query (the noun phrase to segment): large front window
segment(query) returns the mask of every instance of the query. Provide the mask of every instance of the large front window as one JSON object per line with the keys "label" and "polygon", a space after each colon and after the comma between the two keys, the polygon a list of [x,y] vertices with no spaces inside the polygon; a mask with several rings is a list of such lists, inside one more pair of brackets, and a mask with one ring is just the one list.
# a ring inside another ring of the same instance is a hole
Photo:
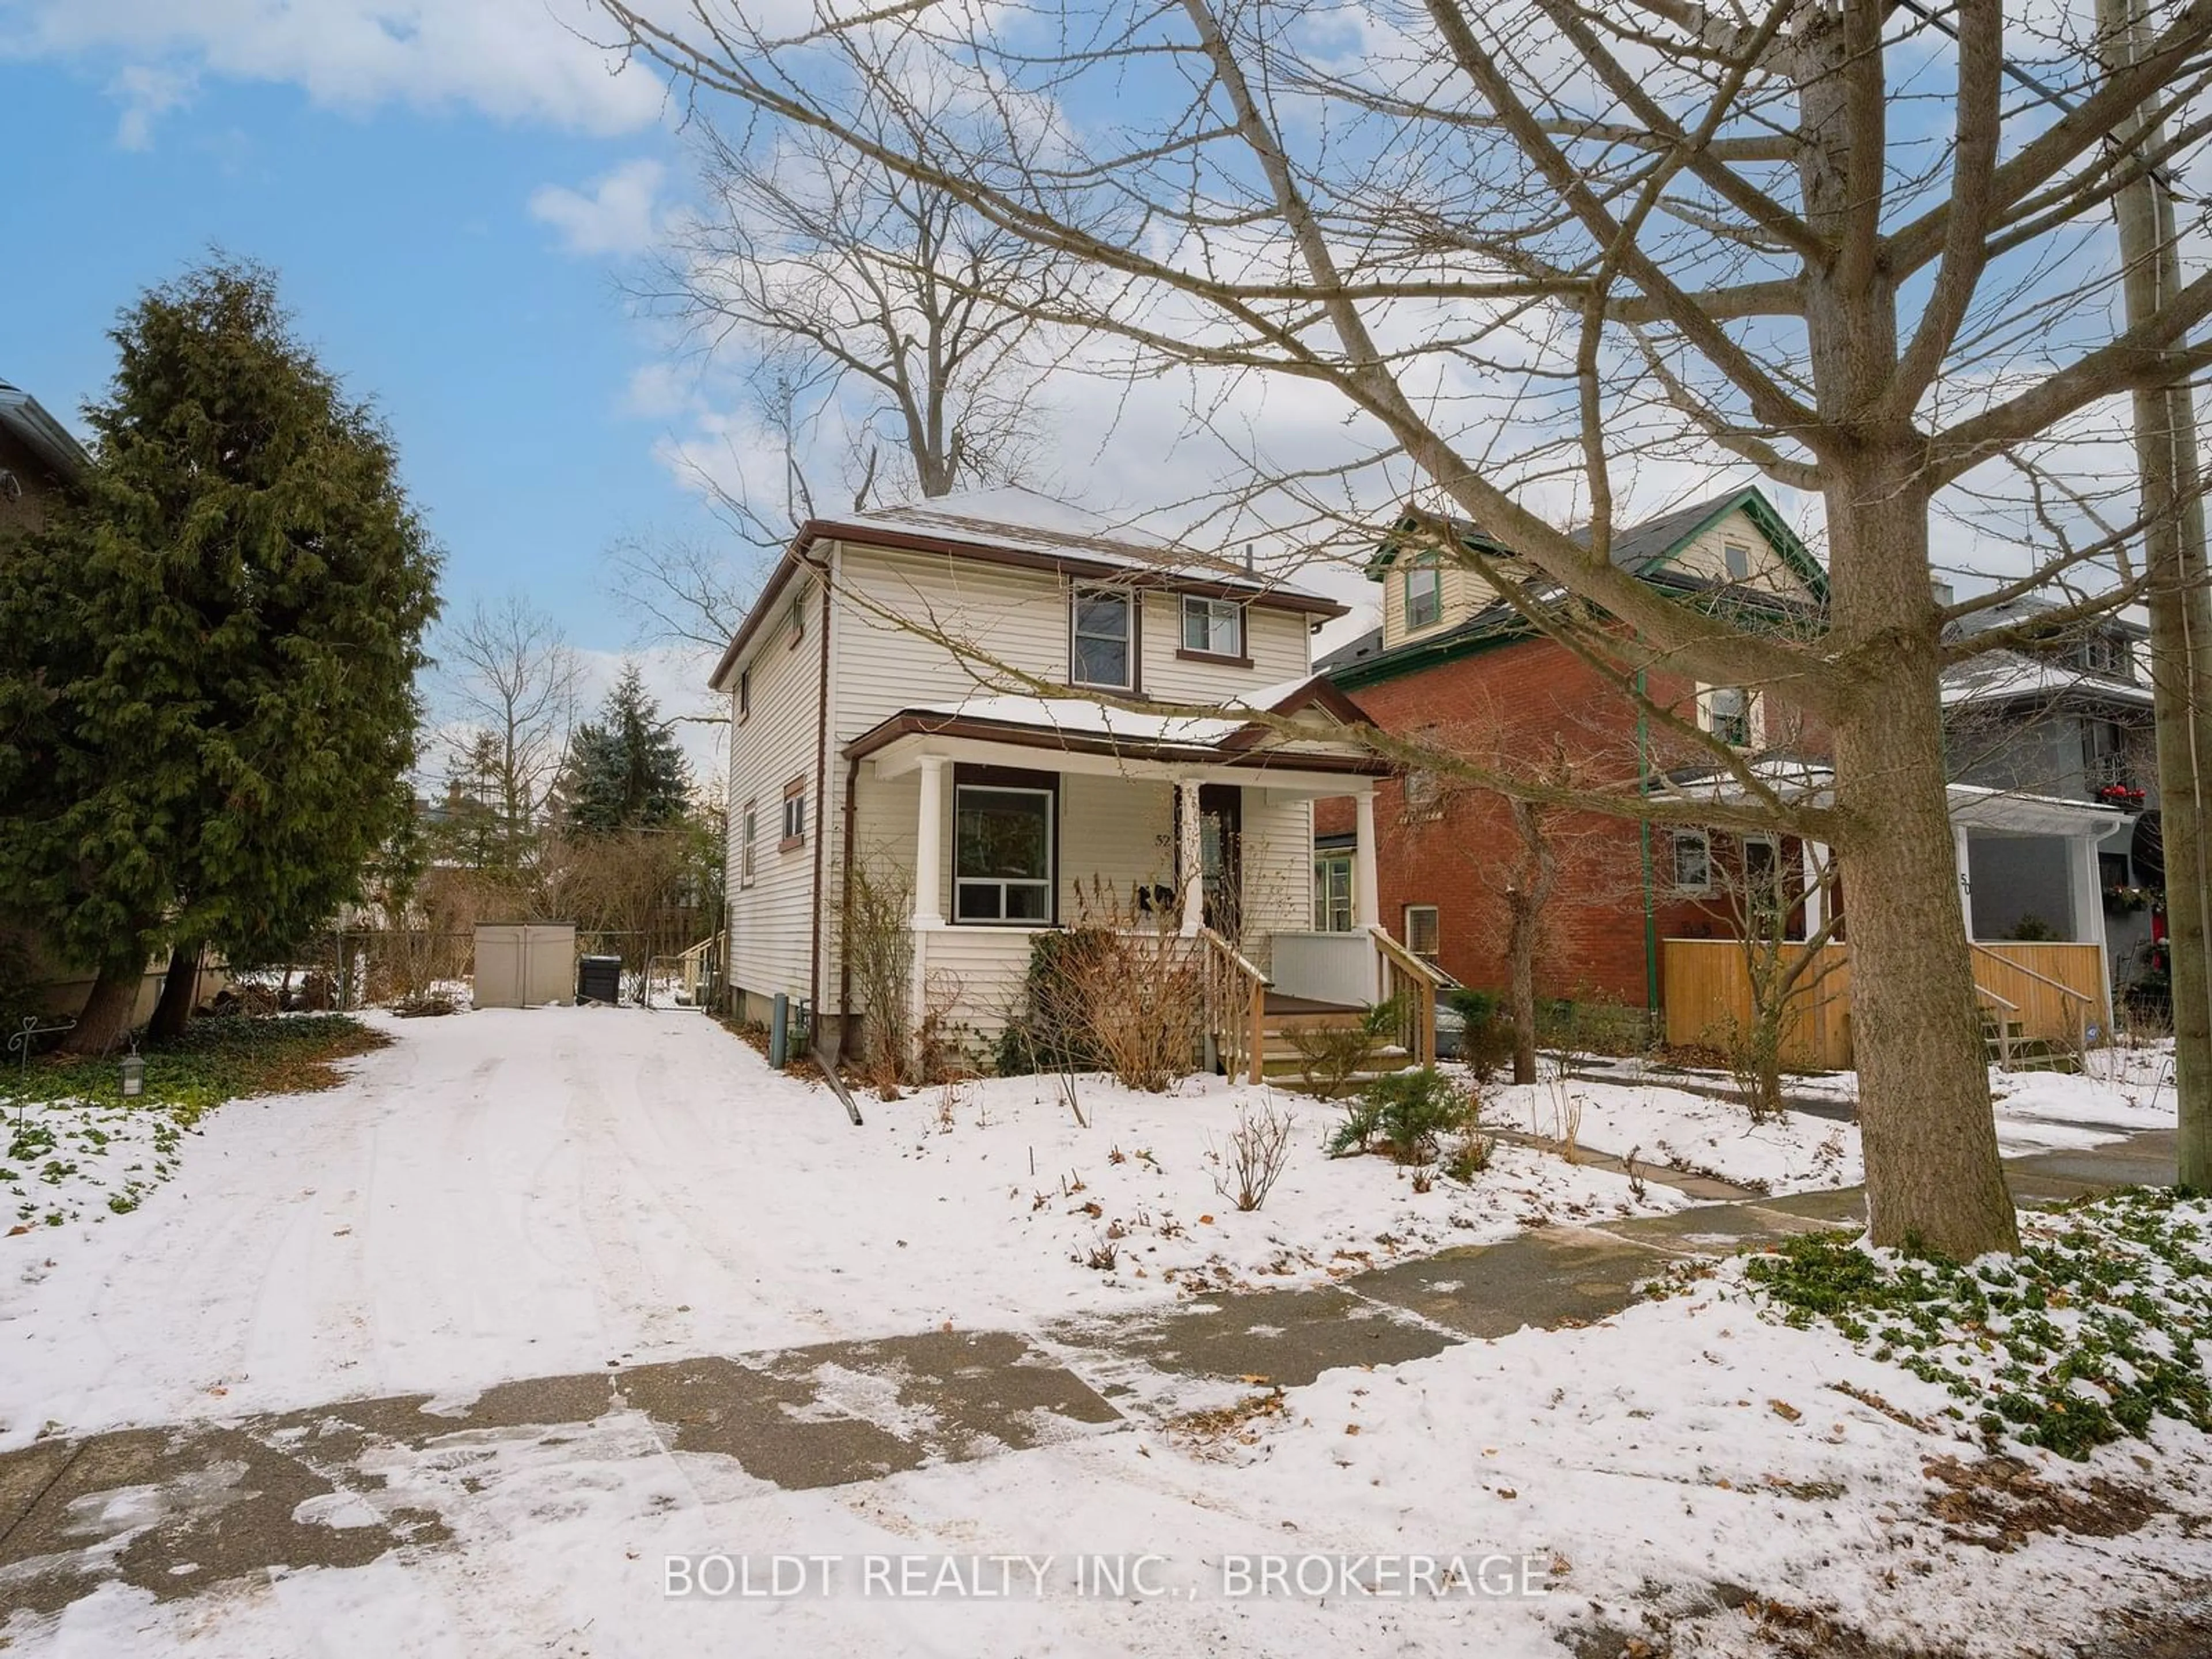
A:
{"label": "large front window", "polygon": [[1072,599],[1071,684],[1127,690],[1133,686],[1133,606],[1128,592],[1079,588]]}
{"label": "large front window", "polygon": [[956,921],[968,923],[1049,925],[1053,913],[1054,793],[1049,789],[961,785],[957,787],[954,878]]}

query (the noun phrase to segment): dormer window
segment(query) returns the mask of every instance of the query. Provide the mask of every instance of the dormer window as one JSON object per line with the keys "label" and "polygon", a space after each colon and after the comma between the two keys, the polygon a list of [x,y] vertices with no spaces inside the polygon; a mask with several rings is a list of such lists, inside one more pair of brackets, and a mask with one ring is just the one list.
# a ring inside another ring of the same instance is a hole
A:
{"label": "dormer window", "polygon": [[1442,617],[1441,570],[1435,553],[1422,555],[1408,566],[1405,578],[1405,626],[1409,632],[1436,624]]}
{"label": "dormer window", "polygon": [[1130,593],[1121,589],[1074,588],[1071,599],[1070,684],[1127,691],[1134,687],[1134,608]]}
{"label": "dormer window", "polygon": [[2111,635],[2100,634],[2089,636],[2081,642],[2077,657],[2079,666],[2086,672],[2111,677],[2130,678],[2129,653],[2121,641]]}
{"label": "dormer window", "polygon": [[1723,546],[1723,560],[1727,580],[1732,583],[1741,583],[1748,580],[1750,574],[1750,550],[1747,545],[1729,542]]}

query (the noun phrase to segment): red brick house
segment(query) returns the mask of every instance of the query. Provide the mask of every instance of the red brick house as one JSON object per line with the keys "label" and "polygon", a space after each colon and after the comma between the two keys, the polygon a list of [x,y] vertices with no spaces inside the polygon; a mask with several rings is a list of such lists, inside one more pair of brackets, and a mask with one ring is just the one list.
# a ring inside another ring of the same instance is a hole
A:
{"label": "red brick house", "polygon": [[[1316,665],[1385,732],[1427,737],[1470,756],[1555,757],[1582,782],[1633,787],[1697,757],[1657,737],[1616,680],[1531,626],[1472,568],[1401,544],[1395,534],[1377,550],[1368,574],[1383,588],[1381,626]],[[1537,954],[1538,994],[1660,1007],[1660,940],[1733,936],[1736,903],[1719,872],[1750,863],[1771,871],[1784,902],[1801,912],[1802,850],[1793,842],[1650,826],[1601,813],[1557,814],[1547,826],[1559,871]],[[1486,789],[1453,790],[1420,774],[1379,782],[1375,799],[1379,910],[1383,925],[1467,985],[1503,990],[1509,978],[1502,872],[1520,844],[1509,802]],[[1613,561],[1688,601],[1763,611],[1779,626],[1815,626],[1827,594],[1825,572],[1756,489],[1746,488],[1692,504],[1618,534]],[[1650,699],[1751,753],[1798,753],[1820,744],[1772,696],[1754,688],[1712,686],[1652,670],[1644,677]],[[1354,821],[1346,804],[1326,802],[1316,818],[1316,927],[1330,927],[1352,914]],[[1493,558],[1510,557],[1467,526],[1462,538]]]}

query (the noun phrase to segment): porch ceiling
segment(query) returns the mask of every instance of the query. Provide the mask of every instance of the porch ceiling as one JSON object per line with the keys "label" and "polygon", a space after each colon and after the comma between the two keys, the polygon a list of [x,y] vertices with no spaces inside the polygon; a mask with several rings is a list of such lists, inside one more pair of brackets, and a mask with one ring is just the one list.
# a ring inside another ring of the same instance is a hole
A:
{"label": "porch ceiling", "polygon": [[1224,742],[1183,742],[908,710],[885,721],[845,747],[848,758],[872,760],[878,778],[897,777],[917,769],[925,757],[1057,772],[1169,782],[1193,781],[1261,787],[1285,795],[1318,798],[1367,793],[1389,765],[1350,743],[1232,748]]}

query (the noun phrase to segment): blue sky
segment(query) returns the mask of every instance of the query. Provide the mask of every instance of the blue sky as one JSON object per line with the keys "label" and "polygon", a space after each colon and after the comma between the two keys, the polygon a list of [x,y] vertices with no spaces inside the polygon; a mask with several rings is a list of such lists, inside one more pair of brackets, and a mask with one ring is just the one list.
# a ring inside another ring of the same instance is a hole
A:
{"label": "blue sky", "polygon": [[430,109],[387,100],[320,100],[289,82],[199,75],[186,101],[148,113],[102,69],[64,57],[0,61],[0,121],[17,162],[9,181],[9,325],[0,335],[0,376],[26,388],[70,424],[112,368],[107,328],[134,296],[219,246],[276,266],[301,332],[356,393],[374,398],[398,437],[408,484],[447,551],[449,604],[520,586],[564,623],[580,645],[614,652],[631,635],[600,574],[603,548],[618,534],[708,526],[696,499],[653,454],[667,419],[635,410],[629,385],[654,344],[615,289],[621,250],[598,246],[586,202],[567,229],[532,214],[533,198],[676,149],[657,122],[596,134],[553,118],[486,113],[458,99]]}

